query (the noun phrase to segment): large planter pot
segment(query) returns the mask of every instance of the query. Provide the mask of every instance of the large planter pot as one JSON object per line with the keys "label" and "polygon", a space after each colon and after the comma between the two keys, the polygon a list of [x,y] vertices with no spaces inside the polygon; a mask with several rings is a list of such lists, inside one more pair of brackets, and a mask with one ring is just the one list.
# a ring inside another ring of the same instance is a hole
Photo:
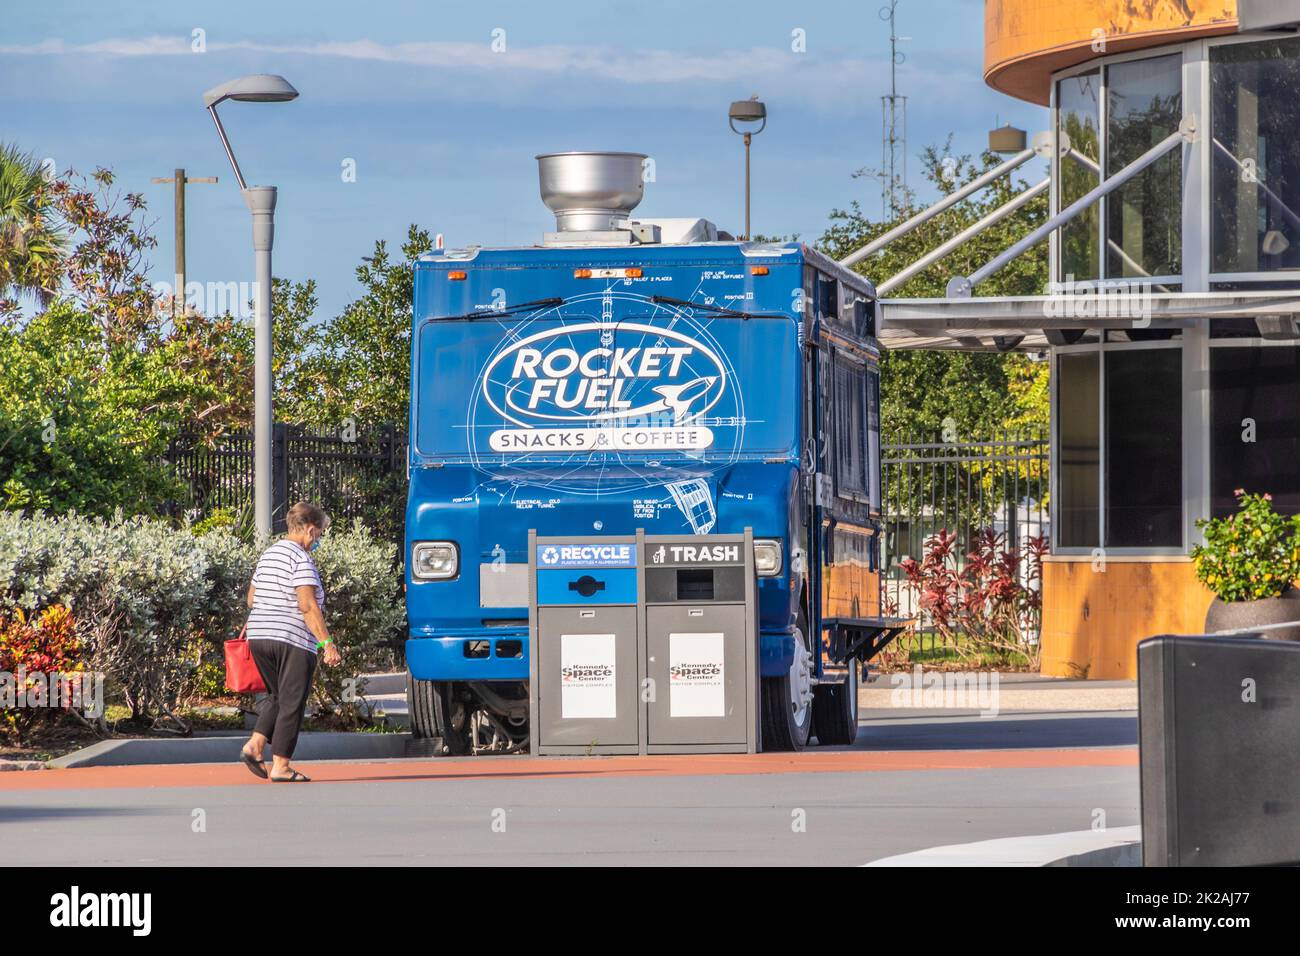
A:
{"label": "large planter pot", "polygon": [[[1236,602],[1225,602],[1216,597],[1208,610],[1205,625],[1206,633],[1211,634],[1227,630],[1258,627],[1262,625],[1300,621],[1300,589],[1292,588],[1279,597],[1259,600]],[[1276,629],[1261,632],[1261,636],[1274,640],[1300,641],[1300,625],[1290,628]]]}

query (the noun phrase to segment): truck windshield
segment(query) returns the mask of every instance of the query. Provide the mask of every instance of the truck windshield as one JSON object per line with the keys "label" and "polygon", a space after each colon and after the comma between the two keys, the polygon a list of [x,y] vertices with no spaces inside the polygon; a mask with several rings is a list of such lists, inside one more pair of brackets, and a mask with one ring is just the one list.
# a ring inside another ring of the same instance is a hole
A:
{"label": "truck windshield", "polygon": [[415,455],[420,458],[550,463],[604,455],[655,460],[771,457],[792,454],[797,440],[800,365],[797,322],[790,316],[738,317],[726,314],[650,314],[616,319],[548,311],[539,315],[503,315],[498,322],[479,317],[427,320],[418,329],[413,387]]}

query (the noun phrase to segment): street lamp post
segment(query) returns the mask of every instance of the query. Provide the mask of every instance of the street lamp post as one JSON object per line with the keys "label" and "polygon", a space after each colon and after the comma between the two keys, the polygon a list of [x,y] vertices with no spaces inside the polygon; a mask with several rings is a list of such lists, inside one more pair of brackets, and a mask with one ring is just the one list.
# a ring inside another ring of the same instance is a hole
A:
{"label": "street lamp post", "polygon": [[272,529],[272,435],[273,431],[272,378],[272,253],[277,189],[272,186],[247,186],[215,107],[227,99],[246,102],[285,102],[297,97],[299,92],[282,77],[262,74],[243,77],[214,88],[203,95],[204,103],[213,120],[245,203],[251,213],[256,272],[255,295],[254,464],[254,523],[258,536],[269,537]]}
{"label": "street lamp post", "polygon": [[[745,152],[745,227],[744,239],[749,240],[751,236],[750,205],[750,149],[752,136],[762,131],[766,124],[766,107],[755,95],[748,100],[736,101],[731,104],[729,111],[729,124],[732,131],[743,136]],[[737,128],[737,123],[741,123],[744,128]],[[754,124],[758,124],[756,128],[752,128]]]}

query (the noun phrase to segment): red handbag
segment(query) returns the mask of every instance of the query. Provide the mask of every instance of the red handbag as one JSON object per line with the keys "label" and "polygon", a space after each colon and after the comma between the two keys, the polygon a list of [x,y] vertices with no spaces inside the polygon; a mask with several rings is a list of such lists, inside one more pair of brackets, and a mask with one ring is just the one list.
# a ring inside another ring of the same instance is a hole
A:
{"label": "red handbag", "polygon": [[226,672],[225,684],[228,689],[236,693],[264,693],[267,689],[254,661],[246,636],[246,625],[237,639],[224,641]]}

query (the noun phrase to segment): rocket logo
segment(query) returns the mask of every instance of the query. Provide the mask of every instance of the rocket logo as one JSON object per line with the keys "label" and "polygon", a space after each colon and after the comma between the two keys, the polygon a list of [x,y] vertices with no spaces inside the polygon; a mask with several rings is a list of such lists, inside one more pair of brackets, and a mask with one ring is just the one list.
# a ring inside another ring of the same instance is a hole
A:
{"label": "rocket logo", "polygon": [[486,403],[508,423],[525,429],[561,426],[680,425],[696,421],[721,400],[729,385],[723,361],[708,345],[676,329],[642,323],[585,321],[561,324],[515,341],[494,356],[483,372],[481,389]]}
{"label": "rocket logo", "polygon": [[[691,407],[697,400],[705,396],[716,380],[714,376],[703,376],[682,384],[664,385],[656,386],[651,390],[661,396],[661,401],[664,408],[671,410],[675,421],[683,421],[692,417]],[[647,408],[646,412],[659,409]]]}

